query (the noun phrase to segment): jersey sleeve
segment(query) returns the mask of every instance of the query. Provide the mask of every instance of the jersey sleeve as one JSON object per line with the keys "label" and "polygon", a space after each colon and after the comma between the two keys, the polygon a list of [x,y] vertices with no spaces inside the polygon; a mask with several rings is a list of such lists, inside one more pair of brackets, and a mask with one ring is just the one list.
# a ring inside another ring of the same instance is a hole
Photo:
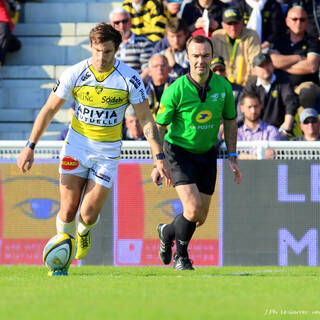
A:
{"label": "jersey sleeve", "polygon": [[226,90],[225,103],[223,111],[223,118],[227,120],[231,120],[236,118],[236,111],[233,93],[232,88],[230,83],[226,82]]}
{"label": "jersey sleeve", "polygon": [[53,89],[53,92],[59,97],[66,100],[71,96],[71,93],[73,89],[75,81],[74,80],[75,77],[73,68],[69,68],[65,70],[57,81]]}
{"label": "jersey sleeve", "polygon": [[130,75],[128,79],[129,95],[129,102],[132,104],[137,104],[141,103],[148,98],[147,97],[147,96],[144,84],[139,74],[135,72]]}
{"label": "jersey sleeve", "polygon": [[177,104],[174,93],[177,89],[175,90],[176,87],[174,83],[169,86],[169,87],[165,89],[163,93],[160,101],[160,105],[157,113],[156,120],[157,123],[163,125],[167,125],[171,123],[176,107]]}

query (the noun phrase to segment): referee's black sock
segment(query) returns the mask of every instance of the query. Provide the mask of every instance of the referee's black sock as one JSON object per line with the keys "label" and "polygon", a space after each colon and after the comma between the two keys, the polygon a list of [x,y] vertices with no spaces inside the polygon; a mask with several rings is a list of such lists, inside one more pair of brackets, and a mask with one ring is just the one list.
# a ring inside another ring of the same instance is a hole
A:
{"label": "referee's black sock", "polygon": [[168,224],[163,230],[163,234],[165,238],[166,239],[172,241],[175,239],[175,222],[177,218],[183,214],[181,213],[182,214],[178,214],[174,219],[171,224]]}
{"label": "referee's black sock", "polygon": [[182,215],[175,220],[175,232],[176,248],[176,252],[178,256],[187,257],[188,255],[188,246],[191,239],[196,228],[196,222],[192,222],[188,220]]}

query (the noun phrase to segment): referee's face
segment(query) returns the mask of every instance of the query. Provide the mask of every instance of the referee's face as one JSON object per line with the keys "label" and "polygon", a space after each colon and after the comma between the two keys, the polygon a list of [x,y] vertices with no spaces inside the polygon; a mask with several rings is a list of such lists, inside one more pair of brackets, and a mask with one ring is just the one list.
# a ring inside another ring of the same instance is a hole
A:
{"label": "referee's face", "polygon": [[191,41],[188,46],[187,57],[188,62],[189,60],[190,67],[190,71],[191,75],[198,76],[210,75],[209,74],[210,68],[210,64],[213,57],[212,56],[212,50],[209,43],[206,42],[202,43],[198,43]]}

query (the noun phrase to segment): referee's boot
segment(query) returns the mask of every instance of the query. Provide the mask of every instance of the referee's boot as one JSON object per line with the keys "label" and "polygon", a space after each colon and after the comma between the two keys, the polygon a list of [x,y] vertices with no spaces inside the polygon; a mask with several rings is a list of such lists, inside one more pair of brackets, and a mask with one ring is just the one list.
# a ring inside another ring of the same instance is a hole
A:
{"label": "referee's boot", "polygon": [[77,251],[75,257],[75,259],[82,259],[86,256],[89,251],[91,247],[91,237],[90,232],[89,230],[86,234],[82,235],[78,233],[77,234]]}
{"label": "referee's boot", "polygon": [[173,263],[174,269],[179,271],[180,270],[194,270],[192,263],[188,256],[185,257],[179,256],[175,252],[173,259]]}
{"label": "referee's boot", "polygon": [[163,231],[164,227],[168,224],[160,224],[157,226],[157,230],[159,235],[160,243],[159,256],[162,262],[167,265],[170,264],[172,257],[172,248],[174,244],[173,241],[167,240],[164,238]]}

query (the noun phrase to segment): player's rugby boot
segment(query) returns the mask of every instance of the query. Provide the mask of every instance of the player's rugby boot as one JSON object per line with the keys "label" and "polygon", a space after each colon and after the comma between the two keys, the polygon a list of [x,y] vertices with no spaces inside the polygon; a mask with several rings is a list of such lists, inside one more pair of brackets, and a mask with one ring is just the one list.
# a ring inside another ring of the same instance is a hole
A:
{"label": "player's rugby boot", "polygon": [[52,277],[53,276],[68,276],[68,272],[67,268],[64,268],[60,270],[50,271],[48,272],[48,276]]}
{"label": "player's rugby boot", "polygon": [[177,270],[194,270],[192,263],[188,256],[187,257],[183,257],[179,256],[175,253],[173,259],[173,265],[176,271]]}
{"label": "player's rugby boot", "polygon": [[166,241],[163,235],[163,228],[168,224],[159,224],[157,228],[158,233],[159,235],[160,243],[159,256],[162,262],[167,265],[168,264],[170,264],[172,257],[172,251],[173,241],[167,240]]}
{"label": "player's rugby boot", "polygon": [[91,237],[90,232],[89,230],[86,234],[82,235],[81,236],[78,232],[77,235],[77,250],[76,254],[75,259],[82,259],[86,256],[90,249],[91,245]]}

